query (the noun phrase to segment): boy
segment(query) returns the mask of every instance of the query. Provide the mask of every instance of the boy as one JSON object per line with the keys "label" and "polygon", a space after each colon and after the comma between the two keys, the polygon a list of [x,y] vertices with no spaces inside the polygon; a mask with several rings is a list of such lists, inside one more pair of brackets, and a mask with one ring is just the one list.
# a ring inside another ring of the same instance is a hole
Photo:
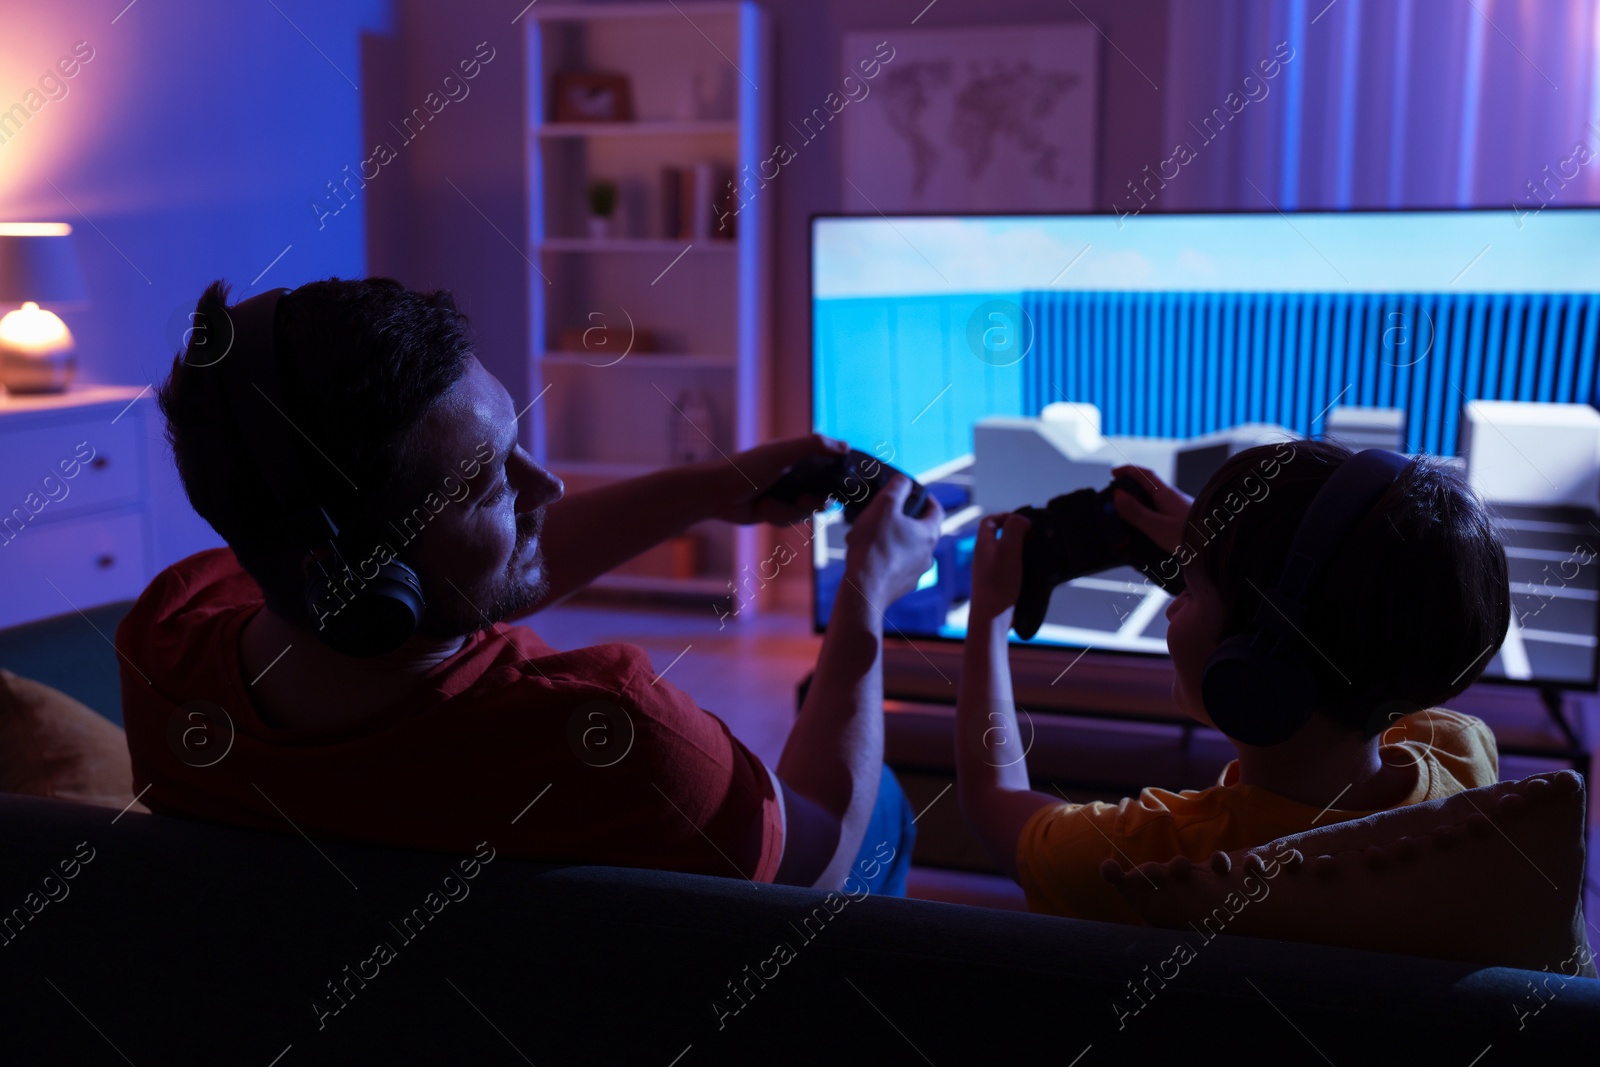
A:
{"label": "boy", "polygon": [[[1212,788],[1174,793],[1152,787],[1118,803],[1074,804],[1030,788],[1011,692],[1006,640],[1021,579],[1021,547],[1030,523],[1018,514],[989,515],[980,527],[973,565],[973,590],[958,701],[956,759],[960,801],[969,823],[1002,870],[1020,883],[1034,912],[1139,924],[1139,917],[1100,876],[1101,863],[1112,858],[1124,867],[1183,855],[1199,864],[1218,851],[1251,847],[1320,825],[1441,797],[1498,780],[1495,740],[1483,721],[1436,707],[1471,685],[1506,635],[1511,614],[1507,564],[1485,509],[1458,472],[1435,459],[1413,458],[1344,539],[1307,595],[1300,656],[1315,681],[1314,711],[1285,741],[1265,747],[1231,739],[1238,753]],[[1118,491],[1117,511],[1178,561],[1186,588],[1167,608],[1174,702],[1186,715],[1212,726],[1200,689],[1208,658],[1226,636],[1250,631],[1264,591],[1277,587],[1288,548],[1312,499],[1351,452],[1330,442],[1297,441],[1285,462],[1281,445],[1247,449],[1226,461],[1193,501],[1140,467],[1117,468],[1154,486],[1151,509]],[[1270,464],[1268,491],[1245,493],[1247,480],[1258,489]]]}

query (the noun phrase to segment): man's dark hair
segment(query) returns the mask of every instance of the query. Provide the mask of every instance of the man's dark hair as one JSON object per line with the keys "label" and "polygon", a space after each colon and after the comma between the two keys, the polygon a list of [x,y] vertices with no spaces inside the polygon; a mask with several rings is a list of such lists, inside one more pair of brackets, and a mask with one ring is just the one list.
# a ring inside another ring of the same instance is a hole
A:
{"label": "man's dark hair", "polygon": [[[280,299],[276,316],[277,354],[286,417],[292,419],[296,459],[313,498],[330,512],[348,548],[382,537],[382,510],[400,488],[425,476],[428,456],[409,447],[411,433],[430,407],[466,373],[472,348],[467,322],[448,291],[417,293],[388,278],[329,279],[300,286]],[[261,587],[268,607],[287,619],[307,625],[302,564],[307,547],[286,542],[278,533],[279,508],[230,411],[223,377],[233,356],[215,357],[202,323],[204,309],[216,302],[228,306],[229,286],[221,280],[211,283],[197,305],[196,328],[156,394],[167,423],[166,436],[191,505],[232,548],[241,565]]]}
{"label": "man's dark hair", "polygon": [[[1455,466],[1436,458],[1416,456],[1336,552],[1308,597],[1302,654],[1317,679],[1319,712],[1369,737],[1392,725],[1396,714],[1436,706],[1462,692],[1477,679],[1508,631],[1511,604],[1506,557],[1486,507]],[[1227,606],[1223,637],[1250,630],[1263,592],[1276,587],[1293,536],[1313,497],[1352,452],[1334,442],[1305,440],[1250,448],[1226,460],[1194,498],[1185,540]]]}

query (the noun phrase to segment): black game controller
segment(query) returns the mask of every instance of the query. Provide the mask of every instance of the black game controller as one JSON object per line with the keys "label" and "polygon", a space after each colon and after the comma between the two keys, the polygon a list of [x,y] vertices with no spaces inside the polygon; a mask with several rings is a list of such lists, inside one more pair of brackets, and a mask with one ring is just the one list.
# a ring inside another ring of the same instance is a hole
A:
{"label": "black game controller", "polygon": [[1144,534],[1127,523],[1113,508],[1114,489],[1121,488],[1147,507],[1153,506],[1148,492],[1132,478],[1123,475],[1103,490],[1084,489],[1052,498],[1044,508],[1022,507],[1015,510],[1032,522],[1024,543],[1020,594],[1013,614],[1013,627],[1019,638],[1031,639],[1044,621],[1054,587],[1075,578],[1121,565],[1133,565],[1151,581],[1175,596],[1182,588],[1182,579],[1175,573],[1170,579],[1162,574],[1160,564],[1170,557]]}
{"label": "black game controller", "polygon": [[[899,471],[877,458],[861,451],[852,449],[846,454],[820,454],[809,456],[793,465],[764,495],[786,503],[796,504],[802,496],[830,497],[844,504],[844,520],[853,524],[867,505]],[[914,518],[920,516],[928,496],[926,488],[912,479],[911,488],[903,508],[904,514]]]}

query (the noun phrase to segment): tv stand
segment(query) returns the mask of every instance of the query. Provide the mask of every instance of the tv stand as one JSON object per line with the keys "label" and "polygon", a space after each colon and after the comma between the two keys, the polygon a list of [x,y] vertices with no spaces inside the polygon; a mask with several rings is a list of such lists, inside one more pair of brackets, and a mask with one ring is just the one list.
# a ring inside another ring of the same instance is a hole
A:
{"label": "tv stand", "polygon": [[[1029,711],[1178,724],[1194,723],[1174,706],[1171,696],[1174,673],[1168,657],[1115,654],[1091,649],[1079,652],[1048,646],[1012,645],[1009,655],[1016,703]],[[932,642],[890,638],[884,644],[885,699],[934,704],[955,704],[961,665],[961,644],[953,642]]]}
{"label": "tv stand", "polygon": [[[1550,718],[1566,740],[1570,749],[1577,751],[1584,751],[1584,746],[1575,728],[1567,718],[1564,709],[1565,691],[1558,686],[1540,686],[1539,691],[1540,699]],[[1585,768],[1577,768],[1581,772]]]}
{"label": "tv stand", "polygon": [[[1184,726],[1184,743],[1197,725],[1172,702],[1173,669],[1170,658],[1013,645],[1010,656],[1016,705],[1029,713]],[[1588,710],[1567,708],[1570,698],[1585,696],[1554,686],[1531,688],[1490,682],[1477,683],[1445,705],[1453,710],[1483,718],[1495,733],[1501,754],[1560,760],[1589,777],[1595,736],[1600,733],[1600,702],[1591,697]],[[953,642],[889,639],[884,644],[885,700],[920,705],[954,705],[960,673],[961,644]]]}

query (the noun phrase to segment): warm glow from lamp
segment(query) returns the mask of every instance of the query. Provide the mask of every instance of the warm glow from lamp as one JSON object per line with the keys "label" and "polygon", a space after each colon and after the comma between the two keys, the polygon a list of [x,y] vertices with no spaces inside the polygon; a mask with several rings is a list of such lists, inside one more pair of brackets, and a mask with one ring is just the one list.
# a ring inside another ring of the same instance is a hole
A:
{"label": "warm glow from lamp", "polygon": [[68,236],[73,231],[69,223],[26,223],[0,223],[0,237],[35,237]]}
{"label": "warm glow from lamp", "polygon": [[12,311],[0,318],[0,347],[28,356],[43,356],[70,351],[74,344],[72,336],[65,324],[58,316],[30,301],[24,303],[20,309]]}
{"label": "warm glow from lamp", "polygon": [[85,288],[71,238],[72,226],[62,222],[0,222],[0,312],[12,309],[0,319],[0,382],[11,393],[42,393],[66,391],[77,371],[73,335],[55,311],[76,309],[86,301]]}

